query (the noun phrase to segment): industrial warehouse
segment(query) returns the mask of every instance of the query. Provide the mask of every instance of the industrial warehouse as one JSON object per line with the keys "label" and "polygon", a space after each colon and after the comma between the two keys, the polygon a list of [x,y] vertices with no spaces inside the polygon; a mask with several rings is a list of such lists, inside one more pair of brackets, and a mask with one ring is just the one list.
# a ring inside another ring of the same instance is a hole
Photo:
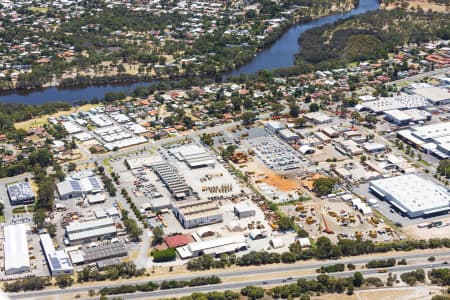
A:
{"label": "industrial warehouse", "polygon": [[167,188],[173,195],[177,199],[183,199],[190,194],[190,189],[186,184],[183,177],[177,173],[177,169],[168,163],[162,162],[160,163],[156,163],[152,164],[153,171],[157,174],[161,181],[165,184]]}
{"label": "industrial warehouse", "polygon": [[190,145],[185,145],[173,148],[169,150],[169,154],[170,153],[175,156],[178,160],[183,161],[191,168],[197,168],[207,166],[214,166],[215,162],[214,158],[203,148],[197,145],[193,144],[188,144]]}
{"label": "industrial warehouse", "polygon": [[103,185],[99,177],[94,175],[92,172],[82,172],[73,174],[67,179],[57,184],[57,189],[60,199],[67,199],[84,196],[90,194],[100,193],[103,189]]}
{"label": "industrial warehouse", "polygon": [[5,263],[4,267],[6,275],[10,275],[24,273],[30,271],[30,261],[28,249],[27,233],[26,224],[19,224],[15,225],[8,225],[4,227],[4,257]]}
{"label": "industrial warehouse", "polygon": [[113,219],[109,217],[105,218],[90,221],[80,222],[74,222],[69,225],[65,227],[65,232],[68,244],[73,245],[91,242],[114,237],[118,233]]}
{"label": "industrial warehouse", "polygon": [[414,174],[409,174],[383,179],[375,180],[370,182],[370,190],[381,198],[386,200],[397,209],[411,218],[421,217],[450,211],[450,194],[442,187],[437,185]]}
{"label": "industrial warehouse", "polygon": [[431,154],[439,158],[445,159],[450,157],[450,122],[441,123],[433,124],[401,130],[397,132],[398,138],[420,150],[426,153]]}
{"label": "industrial warehouse", "polygon": [[191,228],[214,223],[222,222],[223,218],[222,213],[219,208],[218,204],[214,201],[205,200],[203,201],[191,202],[180,204],[173,208],[174,214],[178,219],[184,228]]}
{"label": "industrial warehouse", "polygon": [[124,243],[108,243],[110,244],[96,245],[95,247],[87,248],[87,249],[71,251],[69,254],[74,265],[79,265],[89,263],[98,262],[114,258],[118,258],[126,256],[128,254]]}

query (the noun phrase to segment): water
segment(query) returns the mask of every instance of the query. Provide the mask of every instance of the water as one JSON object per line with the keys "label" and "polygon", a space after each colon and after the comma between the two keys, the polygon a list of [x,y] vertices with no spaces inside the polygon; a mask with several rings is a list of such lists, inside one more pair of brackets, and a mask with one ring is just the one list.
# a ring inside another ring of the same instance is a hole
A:
{"label": "water", "polygon": [[301,45],[298,42],[299,37],[306,31],[312,28],[319,27],[324,25],[333,23],[339,20],[344,19],[371,11],[377,10],[379,6],[378,0],[360,0],[359,6],[356,8],[346,13],[333,15],[317,19],[307,23],[297,25],[291,28],[278,40],[270,47],[258,53],[256,57],[249,63],[230,73],[231,76],[237,76],[241,74],[253,74],[260,70],[265,69],[272,70],[278,68],[291,67],[294,63],[295,55],[299,53]]}
{"label": "water", "polygon": [[[333,23],[339,20],[378,9],[379,5],[378,0],[361,0],[358,7],[346,13],[333,15],[317,19],[307,23],[296,25],[291,28],[278,40],[270,47],[258,53],[252,61],[245,65],[226,75],[226,77],[230,76],[237,76],[241,74],[253,74],[260,70],[265,69],[272,70],[278,68],[288,67],[294,65],[294,57],[300,50],[298,39],[306,30],[324,25]],[[121,84],[62,89],[55,87],[39,90],[34,90],[28,93],[14,92],[0,96],[0,102],[7,103],[41,104],[46,102],[65,101],[70,103],[74,103],[81,100],[89,100],[95,97],[102,98],[108,92],[124,92],[129,93],[139,86],[146,86],[157,83],[159,81],[148,81],[129,84]]]}

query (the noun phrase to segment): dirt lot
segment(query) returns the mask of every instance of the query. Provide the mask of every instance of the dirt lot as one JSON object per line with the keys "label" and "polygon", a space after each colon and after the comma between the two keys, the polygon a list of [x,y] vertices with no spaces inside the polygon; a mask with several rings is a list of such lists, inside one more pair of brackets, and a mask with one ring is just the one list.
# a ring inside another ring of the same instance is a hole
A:
{"label": "dirt lot", "polygon": [[241,169],[244,172],[254,172],[254,176],[252,176],[255,181],[259,181],[255,183],[263,182],[275,187],[283,192],[287,192],[295,190],[301,188],[300,183],[297,177],[293,174],[288,173],[283,176],[274,172],[256,159],[255,160],[246,164],[247,166]]}
{"label": "dirt lot", "polygon": [[386,7],[384,7],[388,10],[394,9],[399,6],[401,7],[402,6],[402,2],[407,3],[408,3],[408,9],[412,9],[412,8],[416,9],[418,7],[422,8],[425,11],[431,10],[437,12],[449,12],[449,7],[432,2],[434,1],[422,0],[417,0],[401,1],[397,0],[392,3]]}
{"label": "dirt lot", "polygon": [[[438,228],[437,227],[431,228],[418,228],[417,225],[411,225],[403,228],[403,231],[413,238],[419,239],[440,238],[448,235],[450,228],[449,226]],[[441,220],[445,223],[450,223],[450,217],[443,217]],[[427,221],[423,223],[428,223],[428,221]]]}
{"label": "dirt lot", "polygon": [[[360,291],[355,293],[357,299],[366,300],[416,300],[431,299],[433,295],[440,294],[440,290],[438,287],[426,286],[416,286],[418,287],[406,288],[389,288],[376,290]],[[327,298],[330,299],[337,299],[335,298]]]}
{"label": "dirt lot", "polygon": [[[316,238],[324,234],[325,224],[335,233],[327,235],[331,240],[337,242],[339,233],[343,235],[343,237],[352,238],[359,232],[362,234],[363,239],[371,239],[375,241],[383,241],[392,240],[397,237],[395,233],[393,237],[390,233],[386,232],[387,225],[380,223],[377,225],[371,222],[371,217],[365,216],[346,203],[339,199],[314,200],[303,202],[300,205],[304,208],[303,211],[296,211],[296,205],[285,205],[281,207],[282,211],[289,216],[295,216],[298,224],[307,231],[309,232],[311,237]],[[372,238],[369,234],[371,230],[377,231],[377,236]],[[314,220],[312,224],[307,224],[307,218]],[[350,222],[350,217],[353,218],[353,222]],[[332,216],[336,213],[336,217]]]}

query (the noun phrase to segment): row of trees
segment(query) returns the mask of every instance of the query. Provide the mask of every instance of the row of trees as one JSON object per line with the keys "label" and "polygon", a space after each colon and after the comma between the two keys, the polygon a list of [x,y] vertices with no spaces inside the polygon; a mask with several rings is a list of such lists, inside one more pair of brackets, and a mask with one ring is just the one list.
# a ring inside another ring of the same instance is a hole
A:
{"label": "row of trees", "polygon": [[77,273],[77,283],[96,281],[113,280],[117,280],[121,278],[128,278],[141,276],[145,274],[145,268],[137,269],[135,264],[130,262],[124,262],[116,265],[109,266],[102,271],[100,271],[97,269],[89,266],[85,266],[81,271]]}
{"label": "row of trees", "polygon": [[162,281],[160,285],[160,289],[170,289],[186,287],[190,287],[207,285],[218,284],[222,282],[220,278],[216,276],[212,275],[214,276],[206,277],[200,277],[194,278],[188,281],[178,281],[174,280],[166,281]]}
{"label": "row of trees", "polygon": [[6,282],[4,285],[4,292],[8,292],[31,291],[44,289],[46,285],[47,286],[51,284],[50,279],[51,278],[45,277],[30,277],[28,278],[20,279],[10,283]]}
{"label": "row of trees", "polygon": [[130,293],[141,292],[145,292],[152,291],[160,289],[169,289],[185,287],[201,286],[205,285],[216,284],[221,283],[221,278],[214,276],[208,277],[200,277],[187,281],[174,281],[176,280],[168,281],[164,281],[160,284],[149,281],[148,283],[132,285],[123,285],[116,287],[104,288],[100,290],[100,295],[112,295]]}
{"label": "row of trees", "polygon": [[395,266],[396,262],[396,260],[392,258],[384,260],[385,259],[378,260],[374,260],[370,261],[366,264],[367,268],[383,268]]}
{"label": "row of trees", "polygon": [[[411,251],[415,249],[431,249],[443,247],[450,248],[450,239],[446,238],[440,239],[420,240],[409,240],[375,243],[369,240],[357,240],[341,239],[337,244],[333,244],[327,237],[319,237],[312,249],[302,249],[298,243],[290,244],[289,251],[281,253],[275,253],[264,251],[253,251],[240,257],[232,255],[224,255],[217,261],[213,257],[206,255],[190,260],[187,265],[188,270],[205,270],[215,268],[223,268],[235,264],[240,266],[261,265],[279,263],[292,263],[301,260],[308,260],[313,258],[320,259],[335,259],[344,256],[351,256],[374,253],[383,253],[391,251]],[[387,267],[395,265],[395,260],[387,260],[383,263],[376,261],[370,263],[370,267]]]}

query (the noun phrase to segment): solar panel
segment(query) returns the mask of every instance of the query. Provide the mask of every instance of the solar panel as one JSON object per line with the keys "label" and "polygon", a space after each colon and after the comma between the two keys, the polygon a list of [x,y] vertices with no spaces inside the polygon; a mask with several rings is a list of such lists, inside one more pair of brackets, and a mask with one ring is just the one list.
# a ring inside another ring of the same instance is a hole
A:
{"label": "solar panel", "polygon": [[101,187],[97,179],[98,178],[93,177],[89,177],[89,181],[94,189],[100,189]]}
{"label": "solar panel", "polygon": [[62,267],[60,262],[58,258],[54,256],[50,256],[50,258],[49,256],[50,262],[53,267],[53,269],[58,270],[56,269],[61,269],[61,267]]}
{"label": "solar panel", "polygon": [[70,181],[70,184],[73,190],[81,190],[81,187],[79,182],[77,181]]}

